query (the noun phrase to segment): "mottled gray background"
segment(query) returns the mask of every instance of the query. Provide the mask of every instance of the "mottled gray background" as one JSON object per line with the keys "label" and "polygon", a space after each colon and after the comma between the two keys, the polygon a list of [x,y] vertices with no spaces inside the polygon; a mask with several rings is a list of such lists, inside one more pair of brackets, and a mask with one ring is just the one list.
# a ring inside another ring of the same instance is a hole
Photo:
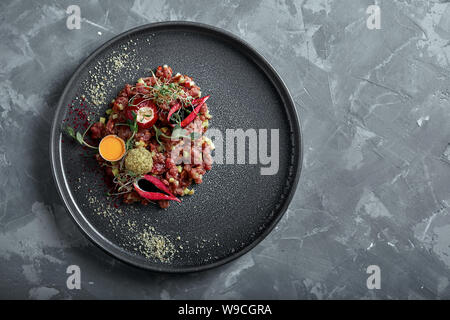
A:
{"label": "mottled gray background", "polygon": [[[402,298],[423,299],[450,298],[450,102],[450,5],[444,1],[376,1],[381,7],[381,30],[368,30],[366,8],[374,1],[356,0],[203,1],[55,1],[0,1],[0,298],[65,299],[94,298],[148,298],[152,299],[191,298],[286,298],[291,299]],[[154,274],[127,266],[102,252],[84,238],[66,213],[52,180],[48,157],[49,127],[58,97],[72,72],[85,57],[106,40],[137,25],[166,20],[197,21],[221,27],[241,37],[255,47],[274,65],[286,82],[295,100],[303,127],[305,159],[300,185],[287,213],[272,234],[248,254],[231,263],[210,271],[185,275]],[[65,9],[72,4],[80,5],[83,19],[81,30],[67,30]],[[82,272],[82,290],[66,289],[66,267],[72,264],[80,265]],[[381,290],[368,290],[366,268],[373,263],[381,267]]]}

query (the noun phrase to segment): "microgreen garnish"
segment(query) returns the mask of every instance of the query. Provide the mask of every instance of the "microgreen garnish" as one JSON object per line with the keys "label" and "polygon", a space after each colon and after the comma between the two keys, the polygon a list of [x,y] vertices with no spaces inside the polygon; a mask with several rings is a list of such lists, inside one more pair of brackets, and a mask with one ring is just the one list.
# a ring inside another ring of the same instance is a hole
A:
{"label": "microgreen garnish", "polygon": [[89,144],[85,141],[85,136],[89,129],[91,128],[92,124],[83,132],[85,133],[81,134],[80,132],[76,131],[72,127],[68,126],[65,128],[65,132],[71,137],[77,141],[80,144],[84,146],[88,147],[92,149],[98,149],[98,147],[93,146]]}
{"label": "microgreen garnish", "polygon": [[134,111],[131,111],[132,117],[133,115],[133,120],[128,120],[127,122],[132,132],[132,136],[125,142],[126,150],[128,150],[132,148],[135,135],[138,132],[137,115]]}
{"label": "microgreen garnish", "polygon": [[153,127],[155,131],[155,137],[160,146],[164,148],[164,146],[162,142],[160,141],[160,137],[161,135],[167,137],[163,132],[162,134],[162,131],[154,125]]}
{"label": "microgreen garnish", "polygon": [[177,125],[181,125],[180,124],[182,120],[180,114],[180,112],[181,108],[171,116],[170,120],[172,120],[173,119]]}
{"label": "microgreen garnish", "polygon": [[135,180],[139,175],[138,175],[133,172],[129,170],[125,170],[124,172],[118,172],[115,176],[113,180],[114,184],[118,185],[117,192],[113,193],[109,192],[106,194],[109,196],[117,196],[123,194],[130,193],[133,189],[133,183]]}
{"label": "microgreen garnish", "polygon": [[[170,104],[170,102],[178,100],[182,104],[186,107],[188,106],[192,106],[193,97],[186,93],[181,85],[177,83],[173,83],[166,82],[160,79],[151,71],[155,82],[154,86],[144,86],[150,93],[141,94],[144,99],[148,99],[152,100],[158,104]],[[130,100],[130,102],[133,102],[134,98],[133,96]],[[128,106],[134,106],[132,103]],[[139,102],[142,103],[143,101]]]}
{"label": "microgreen garnish", "polygon": [[137,114],[133,111],[131,111],[131,112],[133,119],[131,120],[127,120],[128,125],[129,125],[132,132],[136,133],[138,130],[137,118]]}

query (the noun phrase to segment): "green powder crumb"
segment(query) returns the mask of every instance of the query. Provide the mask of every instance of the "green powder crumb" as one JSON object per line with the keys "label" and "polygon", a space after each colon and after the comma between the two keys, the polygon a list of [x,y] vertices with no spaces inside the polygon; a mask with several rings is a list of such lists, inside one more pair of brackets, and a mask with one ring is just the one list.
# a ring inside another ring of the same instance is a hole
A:
{"label": "green powder crumb", "polygon": [[169,239],[165,236],[156,233],[153,227],[151,227],[136,236],[139,243],[138,248],[141,253],[147,258],[150,259],[150,258],[157,259],[165,263],[171,262],[176,251],[175,247]]}

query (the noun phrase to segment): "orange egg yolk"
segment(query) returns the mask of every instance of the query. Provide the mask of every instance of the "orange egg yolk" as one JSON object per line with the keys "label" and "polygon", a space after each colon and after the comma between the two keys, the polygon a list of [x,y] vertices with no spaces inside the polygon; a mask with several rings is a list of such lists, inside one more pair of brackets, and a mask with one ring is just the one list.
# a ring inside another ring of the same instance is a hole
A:
{"label": "orange egg yolk", "polygon": [[100,143],[99,148],[100,155],[106,160],[109,161],[116,161],[121,159],[125,152],[125,146],[124,141],[120,138],[114,135],[110,135],[103,138]]}

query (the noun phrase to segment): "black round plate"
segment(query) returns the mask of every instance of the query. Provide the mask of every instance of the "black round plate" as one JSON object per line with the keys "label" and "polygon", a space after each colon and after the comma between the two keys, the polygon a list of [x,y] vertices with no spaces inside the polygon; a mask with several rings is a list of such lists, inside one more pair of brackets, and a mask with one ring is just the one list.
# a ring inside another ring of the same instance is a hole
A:
{"label": "black round plate", "polygon": [[[285,212],[296,189],[302,162],[302,145],[299,123],[292,98],[283,82],[267,61],[246,43],[229,33],[211,26],[187,22],[166,22],[142,26],[123,33],[104,44],[87,58],[78,68],[62,93],[52,126],[51,141],[51,161],[53,173],[60,195],[76,223],[93,242],[114,256],[130,264],[155,271],[172,272],[186,272],[203,270],[226,263],[250,250],[270,232]],[[262,164],[213,164],[212,170],[205,175],[203,184],[195,186],[195,195],[183,197],[181,205],[173,202],[168,210],[162,210],[156,205],[121,205],[116,207],[106,195],[102,182],[102,175],[92,157],[86,157],[82,147],[61,132],[67,118],[76,118],[77,108],[87,108],[94,120],[103,115],[109,104],[126,83],[135,83],[138,78],[148,76],[151,70],[162,64],[169,64],[174,71],[191,76],[202,89],[203,95],[211,94],[208,106],[213,117],[209,127],[220,130],[224,136],[224,155],[226,155],[225,140],[226,129],[279,129],[279,169],[276,175],[260,175]],[[162,261],[151,254],[144,233],[149,232],[159,240],[164,239],[175,252],[169,261]]]}

